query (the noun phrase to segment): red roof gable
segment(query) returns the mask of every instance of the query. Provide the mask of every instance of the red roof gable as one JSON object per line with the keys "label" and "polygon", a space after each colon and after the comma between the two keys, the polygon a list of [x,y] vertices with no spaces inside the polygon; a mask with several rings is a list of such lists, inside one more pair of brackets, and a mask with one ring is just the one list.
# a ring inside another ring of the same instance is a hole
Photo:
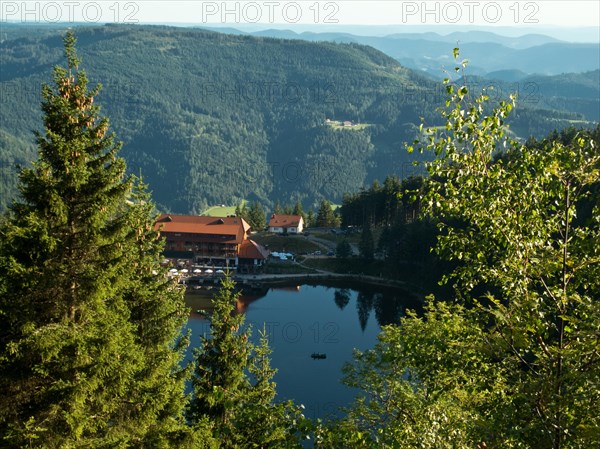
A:
{"label": "red roof gable", "polygon": [[299,227],[302,217],[299,215],[291,215],[273,214],[269,222],[269,227],[280,227],[284,228],[287,227]]}
{"label": "red roof gable", "polygon": [[238,217],[215,217],[186,215],[166,214],[161,214],[155,224],[155,229],[163,233],[199,234],[214,235],[231,236],[231,241],[239,244],[244,241],[251,226],[242,218]]}
{"label": "red roof gable", "polygon": [[243,242],[240,248],[238,255],[239,258],[252,259],[265,259],[269,256],[269,251],[261,245],[257,243],[252,240],[248,239]]}

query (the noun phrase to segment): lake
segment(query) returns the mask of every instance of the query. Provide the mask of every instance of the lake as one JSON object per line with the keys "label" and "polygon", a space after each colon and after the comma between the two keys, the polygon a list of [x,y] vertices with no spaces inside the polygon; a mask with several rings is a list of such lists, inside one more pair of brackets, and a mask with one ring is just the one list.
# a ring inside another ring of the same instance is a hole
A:
{"label": "lake", "polygon": [[[238,301],[238,310],[246,315],[246,322],[253,326],[253,341],[258,341],[258,330],[265,326],[269,336],[272,366],[278,370],[274,380],[277,385],[278,399],[290,399],[305,406],[305,416],[312,418],[323,418],[330,414],[337,414],[339,407],[350,405],[357,392],[346,387],[340,382],[343,364],[351,360],[354,348],[364,351],[374,346],[382,325],[398,323],[406,308],[419,308],[420,300],[408,292],[396,289],[380,289],[370,286],[346,288],[317,285],[301,285],[281,288],[270,288],[250,294],[242,294]],[[209,322],[193,311],[188,324],[192,331],[192,346],[197,346],[201,335],[209,333]],[[311,359],[313,353],[327,354],[325,359]],[[195,311],[194,295],[188,295],[188,302]]]}

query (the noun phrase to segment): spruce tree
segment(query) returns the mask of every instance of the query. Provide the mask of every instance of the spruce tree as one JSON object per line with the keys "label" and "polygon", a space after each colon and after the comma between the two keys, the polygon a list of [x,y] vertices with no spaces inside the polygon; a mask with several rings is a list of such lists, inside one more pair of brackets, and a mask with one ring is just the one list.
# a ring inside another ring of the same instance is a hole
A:
{"label": "spruce tree", "polygon": [[279,201],[276,201],[273,212],[274,214],[279,215],[284,213],[284,210],[281,205]]}
{"label": "spruce tree", "polygon": [[342,259],[346,259],[352,256],[352,248],[349,242],[345,239],[344,239],[337,244],[336,249],[336,255],[337,257]]}
{"label": "spruce tree", "polygon": [[[226,433],[231,427],[235,405],[241,401],[241,393],[245,390],[248,381],[244,373],[251,350],[249,343],[249,328],[242,329],[243,315],[232,314],[236,298],[233,294],[234,283],[230,278],[224,278],[219,292],[213,299],[213,311],[211,317],[211,333],[210,338],[203,336],[200,347],[196,350],[196,371],[193,379],[194,395],[189,411],[190,420],[195,421],[205,415],[209,416],[221,433]],[[219,435],[224,439],[227,435]]]}
{"label": "spruce tree", "polygon": [[374,240],[370,225],[367,222],[363,227],[361,235],[361,239],[359,243],[359,251],[361,257],[367,260],[372,260],[374,257],[374,248],[375,250]]}
{"label": "spruce tree", "polygon": [[297,215],[302,217],[305,224],[305,226],[307,221],[307,217],[304,212],[302,204],[300,200],[298,200],[294,206],[292,213],[293,215]]}
{"label": "spruce tree", "polygon": [[315,219],[314,214],[315,213],[311,210],[309,210],[307,214],[305,226],[305,228],[312,227],[314,224]]}
{"label": "spruce tree", "polygon": [[182,411],[185,399],[183,387],[184,375],[180,368],[182,353],[177,341],[186,318],[182,294],[166,278],[164,269],[159,266],[161,245],[153,225],[153,206],[142,186],[137,188],[134,179],[125,175],[125,161],[117,155],[121,146],[110,132],[108,119],[99,115],[99,107],[93,102],[101,87],[88,90],[87,74],[78,68],[74,34],[68,33],[64,41],[67,66],[54,68],[54,86],[44,85],[42,89],[43,133],[35,134],[39,151],[37,163],[20,173],[20,199],[14,203],[2,221],[0,233],[0,437],[2,444],[12,447],[170,447],[184,443],[187,437]]}
{"label": "spruce tree", "polygon": [[331,227],[335,226],[336,222],[335,216],[330,202],[326,200],[322,200],[320,204],[316,219],[316,227]]}
{"label": "spruce tree", "polygon": [[[145,357],[144,363],[135,378],[136,384],[130,400],[137,404],[139,413],[135,418],[136,425],[147,423],[148,430],[143,443],[153,447],[172,447],[186,442],[195,447],[204,447],[189,437],[183,418],[188,398],[184,395],[185,383],[191,373],[181,363],[189,342],[188,337],[182,334],[182,327],[185,323],[189,312],[183,300],[183,290],[169,280],[161,264],[163,243],[153,225],[157,216],[145,185],[139,179],[134,186],[125,218],[127,234],[123,242],[128,248],[124,261],[129,269],[129,284],[123,293],[129,307],[130,319],[136,326],[135,339],[142,349]],[[200,440],[206,439],[201,433]]]}
{"label": "spruce tree", "polygon": [[234,212],[236,217],[239,217],[245,219],[243,220],[248,220],[248,216],[249,212],[245,201],[241,201],[236,207],[235,212]]}
{"label": "spruce tree", "polygon": [[213,426],[213,435],[223,449],[261,447],[300,448],[298,434],[304,432],[306,423],[299,409],[290,402],[275,404],[275,385],[272,380],[275,371],[270,365],[267,335],[263,330],[260,345],[256,346],[250,341],[251,329],[244,326],[244,316],[235,312],[236,295],[234,282],[228,277],[221,282],[221,288],[214,298],[209,337],[202,337],[201,344],[195,353],[196,369],[193,381],[194,397],[190,404],[188,416],[193,425],[208,416]]}
{"label": "spruce tree", "polygon": [[266,214],[264,209],[260,203],[257,201],[251,204],[248,215],[248,221],[250,225],[254,231],[260,231],[264,230],[267,224],[266,221]]}

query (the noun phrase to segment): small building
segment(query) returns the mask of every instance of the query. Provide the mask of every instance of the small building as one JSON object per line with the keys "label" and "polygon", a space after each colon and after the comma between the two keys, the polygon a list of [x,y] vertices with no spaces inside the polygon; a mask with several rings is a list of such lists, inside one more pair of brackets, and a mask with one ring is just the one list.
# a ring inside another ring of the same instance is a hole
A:
{"label": "small building", "polygon": [[293,234],[298,234],[302,232],[304,227],[303,217],[299,215],[291,215],[273,214],[270,219],[269,224],[269,231],[275,233],[284,234],[288,233]]}
{"label": "small building", "polygon": [[238,255],[238,270],[241,272],[255,272],[262,268],[269,255],[269,251],[261,245],[250,239],[246,239],[241,246]]}

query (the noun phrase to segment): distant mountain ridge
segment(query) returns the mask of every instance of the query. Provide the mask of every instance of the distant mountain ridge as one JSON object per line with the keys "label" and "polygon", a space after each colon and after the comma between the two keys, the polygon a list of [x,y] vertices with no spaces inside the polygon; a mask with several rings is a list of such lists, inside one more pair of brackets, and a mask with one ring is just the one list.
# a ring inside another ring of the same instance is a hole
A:
{"label": "distant mountain ridge", "polygon": [[[462,55],[472,61],[471,70],[479,75],[486,76],[490,72],[516,70],[528,75],[536,74],[549,76],[564,73],[578,73],[600,69],[600,43],[572,43],[563,41],[541,34],[526,34],[517,37],[505,36],[490,32],[474,31],[454,32],[444,35],[433,32],[415,33],[399,33],[382,36],[365,36],[346,33],[325,32],[321,33],[309,32],[297,33],[291,30],[271,29],[249,33],[227,27],[227,32],[266,37],[272,37],[284,39],[299,39],[318,42],[327,41],[342,43],[356,43],[372,46],[399,61],[403,66],[424,72],[437,79],[445,78],[443,68],[448,69],[452,62],[450,58],[452,48],[459,46]],[[208,28],[217,32],[220,28]]]}
{"label": "distant mountain ridge", "polygon": [[[123,153],[131,173],[142,173],[162,211],[185,213],[200,212],[211,204],[235,204],[242,199],[261,201],[265,206],[299,201],[312,208],[322,198],[340,202],[343,196],[388,175],[409,176],[415,173],[414,157],[405,151],[404,142],[414,140],[422,117],[427,125],[441,124],[436,108],[443,105],[444,87],[372,47],[354,43],[344,44],[216,33],[204,30],[156,26],[109,26],[77,28],[78,49],[91,83],[100,82],[105,86],[97,100],[110,120],[118,139],[125,141]],[[0,43],[0,209],[15,195],[16,165],[26,164],[36,156],[31,129],[40,129],[40,83],[50,81],[52,66],[63,61],[61,37],[65,27],[12,25],[16,37]],[[553,129],[575,124],[581,127],[599,118],[593,112],[598,103],[593,74],[568,75],[568,80],[537,78],[538,91],[524,90],[530,85],[497,83],[499,99],[504,99],[516,86],[522,98],[510,123],[515,137],[544,136]],[[490,82],[482,77],[480,87]]]}
{"label": "distant mountain ridge", "polygon": [[507,47],[517,49],[523,49],[550,43],[565,42],[543,34],[525,34],[518,37],[505,36],[490,32],[482,31],[458,31],[444,35],[432,32],[426,33],[400,33],[387,36],[399,39],[421,39],[433,41],[465,43],[493,43],[500,44]]}

